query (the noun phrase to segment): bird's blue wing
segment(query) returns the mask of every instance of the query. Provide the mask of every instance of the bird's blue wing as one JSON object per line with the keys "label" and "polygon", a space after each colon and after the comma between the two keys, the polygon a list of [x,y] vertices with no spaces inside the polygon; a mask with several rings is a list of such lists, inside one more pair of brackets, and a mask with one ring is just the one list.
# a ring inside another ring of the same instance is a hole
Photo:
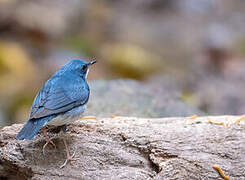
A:
{"label": "bird's blue wing", "polygon": [[87,103],[89,96],[89,89],[87,84],[84,79],[81,78],[76,75],[70,73],[60,76],[55,76],[48,80],[44,86],[36,97],[33,103],[30,114],[30,119],[35,119],[68,111],[77,106]]}

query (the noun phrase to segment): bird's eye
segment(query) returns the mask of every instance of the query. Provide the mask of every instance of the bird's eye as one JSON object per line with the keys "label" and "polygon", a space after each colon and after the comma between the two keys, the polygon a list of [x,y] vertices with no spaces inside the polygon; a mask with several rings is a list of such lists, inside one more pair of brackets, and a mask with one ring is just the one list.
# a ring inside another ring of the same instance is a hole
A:
{"label": "bird's eye", "polygon": [[87,70],[87,66],[85,64],[82,68],[83,71],[86,71]]}

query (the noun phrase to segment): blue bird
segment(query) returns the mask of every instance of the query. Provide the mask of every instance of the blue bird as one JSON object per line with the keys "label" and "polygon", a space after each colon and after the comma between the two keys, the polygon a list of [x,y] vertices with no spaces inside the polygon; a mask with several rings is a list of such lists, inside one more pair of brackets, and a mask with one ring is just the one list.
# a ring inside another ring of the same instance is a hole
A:
{"label": "blue bird", "polygon": [[[44,86],[40,91],[35,98],[31,108],[30,115],[29,119],[18,134],[16,139],[32,139],[38,132],[42,127],[45,137],[46,143],[43,147],[43,153],[46,146],[50,143],[55,146],[51,139],[47,136],[46,126],[49,125],[57,126],[61,126],[63,131],[60,131],[64,134],[66,130],[66,125],[71,123],[79,119],[84,111],[90,95],[90,90],[86,80],[87,75],[89,71],[89,66],[95,64],[96,60],[87,63],[87,62],[80,60],[72,60],[59,70],[46,82]],[[64,136],[63,136],[63,140],[66,148],[67,156],[65,163],[61,167],[61,168],[65,166],[68,161],[72,160],[74,154],[70,156]]]}

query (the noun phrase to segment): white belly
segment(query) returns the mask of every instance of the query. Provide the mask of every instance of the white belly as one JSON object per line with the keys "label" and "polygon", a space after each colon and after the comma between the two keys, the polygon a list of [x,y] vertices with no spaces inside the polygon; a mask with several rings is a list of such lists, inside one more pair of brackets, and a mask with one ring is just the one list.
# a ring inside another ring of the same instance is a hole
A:
{"label": "white belly", "polygon": [[66,124],[70,124],[75,121],[79,119],[79,117],[70,117],[66,118],[68,117],[64,117],[61,115],[59,116],[58,116],[47,123],[46,125],[48,125],[61,126]]}
{"label": "white belly", "polygon": [[46,123],[48,124],[45,125],[49,125],[60,126],[67,124],[70,124],[79,119],[82,118],[82,115],[86,107],[85,104],[84,106],[80,106],[73,109],[63,114],[59,115],[53,119]]}

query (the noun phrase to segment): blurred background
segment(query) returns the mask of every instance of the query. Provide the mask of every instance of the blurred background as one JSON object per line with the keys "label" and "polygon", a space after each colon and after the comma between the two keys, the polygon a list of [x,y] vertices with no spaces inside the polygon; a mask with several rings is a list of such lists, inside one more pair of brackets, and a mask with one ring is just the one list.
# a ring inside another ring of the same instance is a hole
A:
{"label": "blurred background", "polygon": [[[123,0],[119,1],[107,0],[44,0],[40,1],[28,0],[0,0],[0,7],[0,127],[13,123],[26,121],[34,97],[46,80],[59,68],[72,59],[81,59],[88,60],[95,56],[99,62],[94,67],[90,69],[89,80],[104,80],[128,78],[133,79],[149,86],[165,84],[173,84],[170,89],[166,88],[156,95],[160,96],[177,91],[179,100],[188,106],[192,107],[202,114],[243,114],[245,110],[245,15],[245,0],[214,0],[210,1],[204,0]],[[179,107],[173,104],[176,113]],[[133,92],[134,97],[139,92]]]}

